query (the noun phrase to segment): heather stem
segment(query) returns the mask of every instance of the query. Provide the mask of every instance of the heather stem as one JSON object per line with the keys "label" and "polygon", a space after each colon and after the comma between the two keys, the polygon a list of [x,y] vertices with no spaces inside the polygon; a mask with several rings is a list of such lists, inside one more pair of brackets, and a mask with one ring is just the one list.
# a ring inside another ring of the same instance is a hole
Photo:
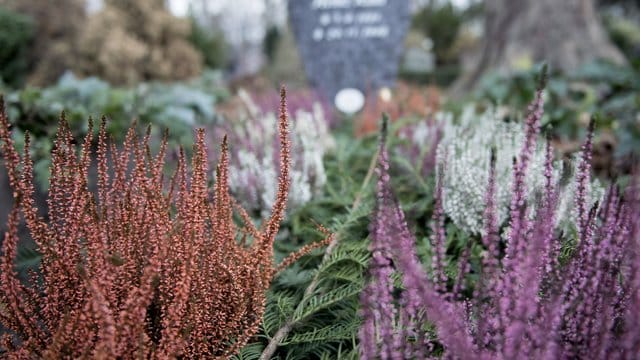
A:
{"label": "heather stem", "polygon": [[435,200],[435,204],[433,216],[432,234],[432,246],[433,258],[432,256],[433,279],[435,290],[442,293],[446,292],[447,286],[447,277],[444,270],[445,264],[444,266],[446,246],[445,241],[446,241],[444,225],[443,192],[444,173],[446,164],[442,164],[442,168],[438,169],[436,189]]}
{"label": "heather stem", "polygon": [[592,152],[592,145],[594,129],[594,120],[591,119],[588,130],[587,137],[582,147],[582,151],[576,179],[577,186],[576,193],[576,200],[578,232],[578,240],[583,241],[587,233],[588,213],[587,209],[588,205],[587,193],[590,175]]}

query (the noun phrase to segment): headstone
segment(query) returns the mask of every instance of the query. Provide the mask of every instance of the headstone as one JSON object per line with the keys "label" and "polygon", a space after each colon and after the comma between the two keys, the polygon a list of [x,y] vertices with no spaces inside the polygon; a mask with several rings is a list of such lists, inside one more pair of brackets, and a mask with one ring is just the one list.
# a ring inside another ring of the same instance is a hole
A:
{"label": "headstone", "polygon": [[[358,90],[362,93],[376,93],[381,87],[392,87],[397,76],[398,66],[403,50],[404,39],[410,22],[410,8],[409,0],[289,0],[288,5],[289,16],[308,79],[329,100],[338,101],[337,94],[348,88],[347,94],[354,95],[353,90]],[[343,94],[339,99],[344,102]]]}

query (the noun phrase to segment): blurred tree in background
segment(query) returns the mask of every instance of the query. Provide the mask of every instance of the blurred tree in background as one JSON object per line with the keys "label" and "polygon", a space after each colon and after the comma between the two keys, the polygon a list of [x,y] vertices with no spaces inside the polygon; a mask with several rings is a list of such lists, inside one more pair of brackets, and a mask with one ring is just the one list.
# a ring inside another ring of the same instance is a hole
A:
{"label": "blurred tree in background", "polygon": [[466,69],[465,73],[456,85],[456,89],[461,90],[474,87],[485,73],[498,69],[504,72],[526,68],[539,61],[547,61],[553,69],[567,71],[578,68],[582,64],[601,59],[605,59],[621,65],[626,62],[624,55],[610,41],[597,13],[596,4],[594,0],[522,0],[518,1],[502,0],[484,0],[484,34],[481,49],[476,60],[470,69]]}
{"label": "blurred tree in background", "polygon": [[191,28],[188,20],[177,18],[168,12],[163,0],[106,0],[103,9],[90,17],[78,40],[78,60],[73,69],[82,75],[97,75],[115,84],[131,84],[149,79],[169,80],[184,79],[200,74],[204,58],[189,41]]}

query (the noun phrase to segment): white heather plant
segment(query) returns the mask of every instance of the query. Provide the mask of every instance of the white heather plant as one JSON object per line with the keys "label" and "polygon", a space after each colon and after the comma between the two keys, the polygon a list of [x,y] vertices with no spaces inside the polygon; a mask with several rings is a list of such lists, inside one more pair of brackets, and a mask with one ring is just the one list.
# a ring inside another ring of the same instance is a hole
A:
{"label": "white heather plant", "polygon": [[[243,145],[236,150],[230,165],[230,188],[245,208],[262,215],[269,213],[276,197],[274,184],[277,180],[278,166],[278,154],[276,126],[278,120],[275,112],[261,112],[246,92],[241,90],[239,95],[245,107],[245,114],[239,119],[227,120],[225,129],[231,138],[238,138]],[[291,185],[287,210],[291,210],[305,204],[321,192],[326,180],[323,157],[334,145],[334,141],[329,132],[323,107],[318,103],[312,103],[307,110],[300,109],[289,115],[292,147]]]}
{"label": "white heather plant", "polygon": [[[507,220],[511,198],[513,177],[513,160],[519,153],[525,137],[523,123],[505,121],[505,112],[499,109],[489,109],[478,115],[474,107],[466,107],[457,124],[453,124],[450,117],[440,117],[445,121],[443,136],[437,151],[437,172],[444,166],[443,207],[446,214],[460,228],[467,233],[478,234],[482,231],[483,217],[491,154],[491,149],[494,149],[496,158],[496,198],[498,222],[502,224]],[[531,160],[526,180],[528,197],[533,198],[544,191],[544,175],[545,143],[538,146]],[[574,216],[570,206],[573,202],[573,188],[570,184],[562,189],[556,225],[564,228],[575,223]],[[596,180],[591,184],[590,205],[603,197],[604,190]],[[558,179],[563,172],[562,162],[557,161],[554,165],[554,178]]]}

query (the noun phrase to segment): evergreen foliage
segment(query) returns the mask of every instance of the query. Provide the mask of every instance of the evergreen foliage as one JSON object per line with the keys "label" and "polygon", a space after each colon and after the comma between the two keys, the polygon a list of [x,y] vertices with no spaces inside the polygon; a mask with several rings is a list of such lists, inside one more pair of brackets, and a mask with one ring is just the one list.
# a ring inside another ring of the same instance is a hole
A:
{"label": "evergreen foliage", "polygon": [[28,50],[34,34],[34,23],[32,18],[12,11],[0,5],[0,82],[14,87],[22,84],[29,68]]}
{"label": "evergreen foliage", "polygon": [[28,83],[32,85],[44,86],[55,82],[62,74],[76,63],[78,34],[81,33],[87,17],[85,12],[86,4],[85,0],[60,0],[52,1],[30,0],[0,0],[0,5],[31,18],[34,27],[33,40],[27,44],[27,57],[24,64],[28,67]]}
{"label": "evergreen foliage", "polygon": [[202,55],[204,65],[211,69],[221,69],[226,67],[228,60],[227,55],[229,49],[222,32],[213,30],[214,31],[208,30],[198,24],[196,20],[192,18],[191,20],[191,32],[189,38],[190,41],[193,45]]}

